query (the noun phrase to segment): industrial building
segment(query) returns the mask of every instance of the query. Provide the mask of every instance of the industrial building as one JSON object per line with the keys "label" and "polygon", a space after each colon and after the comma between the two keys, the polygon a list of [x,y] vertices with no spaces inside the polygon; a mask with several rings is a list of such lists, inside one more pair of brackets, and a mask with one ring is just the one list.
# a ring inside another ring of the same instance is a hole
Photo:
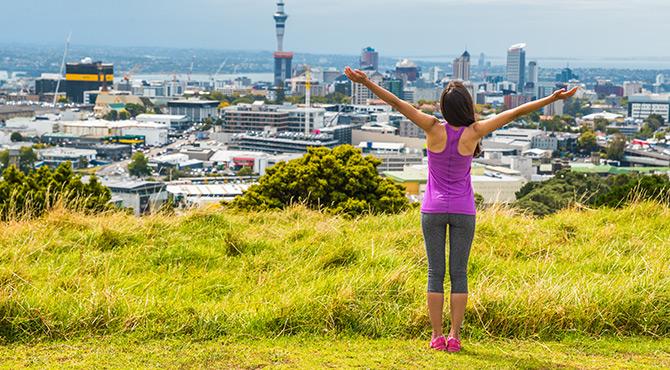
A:
{"label": "industrial building", "polygon": [[71,101],[75,103],[84,103],[84,92],[94,90],[99,90],[105,87],[112,87],[114,80],[114,69],[113,64],[103,63],[100,61],[93,62],[90,58],[86,58],[81,61],[76,63],[66,63],[65,88],[66,96]]}
{"label": "industrial building", "polygon": [[56,167],[65,162],[70,162],[74,169],[86,168],[90,162],[96,159],[97,152],[95,150],[58,147],[50,148],[39,150],[37,152],[38,159],[50,167]]}
{"label": "industrial building", "polygon": [[192,123],[197,123],[202,122],[205,118],[210,118],[214,119],[218,117],[218,111],[219,101],[201,100],[177,100],[175,101],[169,101],[167,105],[170,115],[182,115],[187,116]]}
{"label": "industrial building", "polygon": [[128,208],[134,211],[135,216],[137,216],[159,210],[162,205],[168,200],[168,194],[164,183],[144,181],[128,180],[114,180],[102,179],[101,184],[109,188],[112,194],[112,203],[123,208]]}
{"label": "industrial building", "polygon": [[255,132],[234,134],[231,139],[230,148],[238,150],[260,151],[274,154],[283,153],[306,153],[308,147],[324,147],[332,149],[340,144],[331,134],[314,134],[306,135],[302,133],[295,133],[287,132],[283,133]]}

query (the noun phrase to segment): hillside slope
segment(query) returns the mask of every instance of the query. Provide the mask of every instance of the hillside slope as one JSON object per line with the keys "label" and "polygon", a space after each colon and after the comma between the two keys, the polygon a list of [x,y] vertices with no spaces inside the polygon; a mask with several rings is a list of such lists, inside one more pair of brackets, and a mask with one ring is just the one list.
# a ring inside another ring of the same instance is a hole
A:
{"label": "hillside slope", "polygon": [[[356,220],[337,218],[299,208],[279,212],[237,213],[230,211],[197,211],[184,216],[153,216],[140,219],[117,213],[91,217],[56,210],[39,220],[0,224],[0,335],[5,343],[102,335],[130,334],[144,339],[185,336],[196,340],[233,336],[335,335],[374,338],[420,338],[430,330],[425,308],[426,262],[417,209],[400,215],[366,217]],[[573,335],[670,336],[670,209],[651,203],[640,203],[621,210],[567,210],[541,220],[518,215],[506,210],[490,209],[480,213],[470,265],[470,298],[463,335],[470,338],[497,337],[559,339]]]}

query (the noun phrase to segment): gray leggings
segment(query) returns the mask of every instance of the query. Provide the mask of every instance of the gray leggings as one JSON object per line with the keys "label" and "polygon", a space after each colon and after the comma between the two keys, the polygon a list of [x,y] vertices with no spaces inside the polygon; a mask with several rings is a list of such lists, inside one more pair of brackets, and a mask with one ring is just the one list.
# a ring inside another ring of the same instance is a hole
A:
{"label": "gray leggings", "polygon": [[475,230],[476,216],[472,215],[444,213],[421,213],[421,221],[428,261],[428,292],[444,293],[445,265],[446,231],[447,225],[449,226],[449,272],[451,287],[451,293],[468,293],[467,266]]}

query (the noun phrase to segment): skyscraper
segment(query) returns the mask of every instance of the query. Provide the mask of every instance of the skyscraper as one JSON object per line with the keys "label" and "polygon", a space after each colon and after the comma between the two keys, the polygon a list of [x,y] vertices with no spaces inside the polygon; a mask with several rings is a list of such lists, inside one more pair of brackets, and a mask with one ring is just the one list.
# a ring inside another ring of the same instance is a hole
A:
{"label": "skyscraper", "polygon": [[452,78],[456,80],[460,80],[467,81],[470,79],[470,55],[467,50],[459,57],[453,60],[453,73]]}
{"label": "skyscraper", "polygon": [[508,50],[507,56],[506,77],[508,81],[513,82],[517,85],[517,91],[522,91],[525,84],[525,51],[526,43],[520,43],[511,46]]}
{"label": "skyscraper", "polygon": [[378,70],[379,64],[379,54],[373,47],[367,47],[362,50],[360,60],[360,69],[363,70],[374,70],[374,71]]}
{"label": "skyscraper", "polygon": [[482,68],[484,67],[486,62],[485,59],[486,58],[484,53],[482,51],[479,56],[478,65],[481,69]]}
{"label": "skyscraper", "polygon": [[539,70],[536,61],[530,61],[528,64],[528,82],[530,82],[534,84],[536,87],[539,80]]}
{"label": "skyscraper", "polygon": [[277,91],[277,100],[279,101],[283,100],[284,94],[284,82],[291,77],[293,52],[283,52],[283,40],[285,32],[285,26],[288,15],[284,12],[285,0],[277,0],[277,11],[274,15],[274,19],[276,23],[277,51],[274,54],[275,67],[274,70],[274,84]]}

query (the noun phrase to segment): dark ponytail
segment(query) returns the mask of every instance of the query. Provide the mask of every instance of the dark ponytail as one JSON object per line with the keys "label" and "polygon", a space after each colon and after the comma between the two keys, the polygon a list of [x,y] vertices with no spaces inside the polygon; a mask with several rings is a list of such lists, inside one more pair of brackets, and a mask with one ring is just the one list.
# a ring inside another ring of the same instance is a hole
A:
{"label": "dark ponytail", "polygon": [[[457,127],[469,126],[476,122],[474,104],[472,98],[468,90],[461,81],[450,81],[442,93],[440,101],[440,108],[443,118],[451,125]],[[476,157],[481,154],[481,141],[475,149],[474,156]]]}

